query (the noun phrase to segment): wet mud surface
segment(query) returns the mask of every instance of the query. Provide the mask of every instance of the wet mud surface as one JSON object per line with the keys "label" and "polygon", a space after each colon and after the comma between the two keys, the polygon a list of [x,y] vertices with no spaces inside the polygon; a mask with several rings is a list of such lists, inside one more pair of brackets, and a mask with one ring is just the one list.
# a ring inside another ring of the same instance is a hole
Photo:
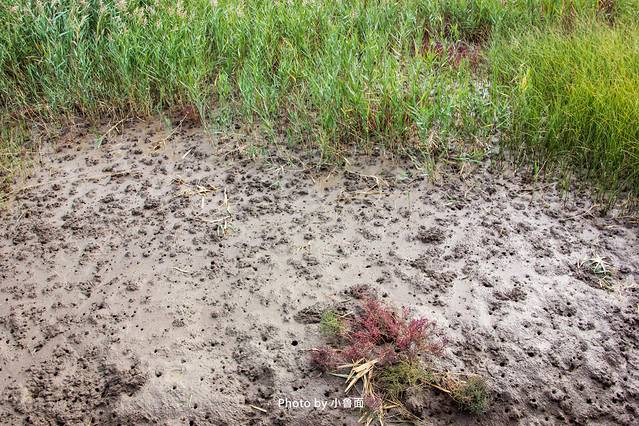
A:
{"label": "wet mud surface", "polygon": [[637,225],[628,220],[598,217],[588,202],[574,195],[566,200],[550,189],[542,193],[504,170],[493,172],[488,161],[469,175],[457,165],[433,183],[419,176],[410,166],[356,159],[345,169],[306,167],[303,156],[263,155],[238,136],[222,136],[180,126],[168,131],[158,121],[130,125],[120,134],[111,134],[97,145],[95,137],[74,135],[42,147],[40,164],[0,213],[0,417],[9,424],[245,424],[318,425],[357,424],[356,409],[280,408],[279,399],[328,401],[344,397],[341,379],[323,376],[309,365],[309,350],[321,342],[317,322],[325,307],[349,303],[351,288],[367,284],[384,299],[435,320],[449,340],[443,358],[435,361],[440,368],[484,374],[494,392],[488,413],[476,418],[459,413],[448,399],[436,393],[423,405],[424,424],[632,424],[639,415],[639,289],[639,242]]}

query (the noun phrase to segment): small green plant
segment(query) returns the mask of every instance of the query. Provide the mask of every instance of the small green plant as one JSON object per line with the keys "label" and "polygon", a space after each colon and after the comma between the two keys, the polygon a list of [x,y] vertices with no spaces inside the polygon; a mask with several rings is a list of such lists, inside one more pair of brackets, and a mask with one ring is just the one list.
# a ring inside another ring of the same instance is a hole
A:
{"label": "small green plant", "polygon": [[322,315],[320,322],[320,330],[323,335],[330,337],[341,337],[345,332],[347,327],[346,323],[342,317],[335,312],[331,310],[326,310]]}
{"label": "small green plant", "polygon": [[589,269],[591,273],[599,277],[608,277],[612,276],[613,267],[608,260],[598,255],[597,255],[585,260],[582,264]]}
{"label": "small green plant", "polygon": [[444,386],[447,386],[452,398],[462,410],[472,414],[480,414],[486,411],[489,401],[489,391],[485,379],[479,376],[472,376],[465,381],[463,381],[458,378],[453,379],[447,378],[443,380]]}
{"label": "small green plant", "polygon": [[254,160],[264,158],[268,155],[268,151],[267,151],[266,147],[259,145],[251,144],[246,147],[245,151],[247,156],[252,160]]}
{"label": "small green plant", "polygon": [[596,254],[588,258],[581,261],[577,262],[577,268],[582,271],[585,271],[594,278],[600,287],[607,290],[613,290],[614,288],[615,282],[618,277],[618,272],[609,259]]}
{"label": "small green plant", "polygon": [[378,389],[382,392],[391,400],[401,400],[408,389],[435,382],[435,378],[433,373],[424,369],[420,362],[411,361],[407,360],[403,360],[382,370],[378,376]]}

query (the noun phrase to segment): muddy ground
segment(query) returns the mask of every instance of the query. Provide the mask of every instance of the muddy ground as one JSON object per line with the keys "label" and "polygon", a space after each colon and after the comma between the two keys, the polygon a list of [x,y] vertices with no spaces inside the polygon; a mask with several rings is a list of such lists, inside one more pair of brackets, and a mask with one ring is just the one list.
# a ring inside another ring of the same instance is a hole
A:
{"label": "muddy ground", "polygon": [[[639,310],[639,241],[636,221],[600,215],[584,196],[564,196],[546,185],[543,190],[487,160],[479,165],[453,163],[434,181],[424,179],[410,164],[353,157],[347,170],[311,167],[300,153],[276,155],[251,146],[251,137],[241,134],[212,134],[181,124],[169,129],[157,120],[125,125],[124,131],[97,140],[90,129],[75,129],[57,141],[44,144],[30,178],[20,183],[0,214],[0,419],[8,424],[248,424],[317,425],[356,424],[355,409],[280,408],[279,399],[327,401],[344,396],[341,379],[323,376],[309,365],[309,350],[319,344],[318,313],[331,304],[348,301],[351,286],[368,285],[383,298],[437,321],[449,341],[439,368],[483,374],[494,392],[490,410],[480,418],[461,414],[445,397],[434,392],[423,409],[424,424],[565,424],[632,424],[639,414]],[[610,275],[592,272],[601,265],[610,268]]]}

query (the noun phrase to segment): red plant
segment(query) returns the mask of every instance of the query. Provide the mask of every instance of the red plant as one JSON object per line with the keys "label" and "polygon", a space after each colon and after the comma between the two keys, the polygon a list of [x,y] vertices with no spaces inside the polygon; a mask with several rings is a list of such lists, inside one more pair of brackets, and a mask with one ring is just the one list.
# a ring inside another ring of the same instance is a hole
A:
{"label": "red plant", "polygon": [[362,316],[355,321],[359,329],[353,333],[353,339],[358,342],[363,343],[371,342],[375,344],[386,343],[391,343],[395,341],[401,329],[401,319],[391,310],[384,306],[378,301],[374,299],[368,299],[364,301],[363,308],[364,312]]}
{"label": "red plant", "polygon": [[396,345],[402,350],[407,350],[420,345],[427,336],[429,332],[428,328],[433,324],[424,318],[410,320],[407,326],[403,328],[401,334],[396,341]]}
{"label": "red plant", "polygon": [[405,307],[399,315],[395,310],[375,299],[368,297],[362,303],[362,309],[354,318],[349,320],[346,328],[351,331],[342,336],[340,348],[334,349],[327,347],[321,348],[313,352],[313,362],[324,370],[329,370],[336,365],[352,363],[362,359],[377,359],[380,365],[388,365],[396,362],[401,358],[413,359],[418,356],[421,351],[434,353],[438,353],[443,347],[443,341],[436,339],[435,323],[423,318],[410,318],[410,312]]}
{"label": "red plant", "polygon": [[439,352],[443,346],[443,342],[435,342],[433,338],[435,333],[435,323],[423,318],[416,318],[410,319],[410,313],[408,309],[404,308],[401,316],[389,307],[374,299],[367,299],[363,305],[363,314],[354,320],[351,324],[351,329],[354,330],[351,336],[351,345],[356,345],[358,349],[356,352],[360,353],[365,350],[370,351],[371,347],[386,346],[386,355],[382,358],[388,358],[388,344],[392,347],[391,352],[406,354],[410,357],[414,357],[418,351]]}
{"label": "red plant", "polygon": [[334,349],[324,346],[311,351],[311,362],[318,367],[323,371],[332,371],[336,369],[340,363],[339,360],[339,356]]}

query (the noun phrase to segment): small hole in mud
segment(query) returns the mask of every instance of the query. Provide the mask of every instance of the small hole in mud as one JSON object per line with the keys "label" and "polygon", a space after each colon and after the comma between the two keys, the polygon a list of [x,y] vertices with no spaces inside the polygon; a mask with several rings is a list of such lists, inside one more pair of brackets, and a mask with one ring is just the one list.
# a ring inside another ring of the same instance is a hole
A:
{"label": "small hole in mud", "polygon": [[293,340],[291,343],[292,346],[296,346],[298,345],[298,341],[297,340]]}

